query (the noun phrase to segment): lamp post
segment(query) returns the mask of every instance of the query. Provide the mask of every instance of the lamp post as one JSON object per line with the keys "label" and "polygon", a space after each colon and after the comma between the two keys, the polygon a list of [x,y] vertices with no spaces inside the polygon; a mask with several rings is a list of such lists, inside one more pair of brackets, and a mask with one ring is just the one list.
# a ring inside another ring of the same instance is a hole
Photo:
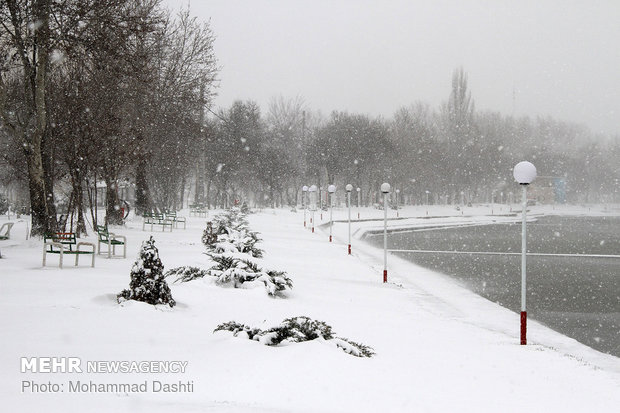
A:
{"label": "lamp post", "polygon": [[329,242],[332,242],[333,219],[333,194],[335,193],[336,187],[334,184],[328,186],[328,194],[329,194],[327,198],[330,208],[330,229]]}
{"label": "lamp post", "polygon": [[353,190],[353,186],[351,184],[347,184],[345,187],[347,193],[348,211],[348,255],[351,255],[351,191]]}
{"label": "lamp post", "polygon": [[357,215],[358,221],[360,218],[361,198],[361,188],[359,187],[358,186],[356,190],[357,192],[357,203],[358,211]]}
{"label": "lamp post", "polygon": [[526,266],[527,244],[526,220],[527,198],[527,186],[536,178],[537,174],[535,166],[531,163],[526,161],[522,161],[515,166],[513,172],[514,179],[522,186],[522,249],[521,272],[522,277],[520,327],[520,345],[526,345],[527,320],[526,299]]}
{"label": "lamp post", "polygon": [[390,191],[390,183],[383,183],[381,186],[381,191],[383,194],[384,218],[384,261],[383,282],[386,283],[387,281],[387,198]]}
{"label": "lamp post", "polygon": [[308,188],[310,195],[311,217],[310,221],[311,223],[311,228],[313,234],[314,232],[314,213],[316,209],[316,193],[317,189],[316,185],[311,185],[309,189]]}
{"label": "lamp post", "polygon": [[306,195],[308,190],[308,186],[304,185],[302,188],[302,206],[304,210],[304,228],[306,228],[306,205],[307,207],[306,200]]}
{"label": "lamp post", "polygon": [[323,188],[319,186],[318,191],[319,199],[319,203],[320,217],[321,221],[323,220],[322,207],[323,209],[322,202],[322,190]]}
{"label": "lamp post", "polygon": [[429,205],[429,197],[430,191],[427,190],[425,191],[426,195],[426,205]]}

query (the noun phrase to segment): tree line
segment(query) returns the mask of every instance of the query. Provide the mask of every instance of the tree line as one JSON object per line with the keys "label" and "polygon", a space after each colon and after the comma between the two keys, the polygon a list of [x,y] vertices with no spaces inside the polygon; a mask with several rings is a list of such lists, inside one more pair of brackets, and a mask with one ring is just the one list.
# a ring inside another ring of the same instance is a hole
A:
{"label": "tree line", "polygon": [[196,197],[205,200],[211,206],[225,206],[230,199],[251,199],[256,205],[271,206],[300,204],[302,186],[314,184],[325,189],[333,182],[342,190],[348,182],[362,189],[362,204],[380,203],[379,188],[382,182],[389,182],[394,189],[399,189],[401,202],[418,203],[426,202],[445,203],[507,201],[510,192],[519,191],[512,179],[512,167],[521,160],[529,160],[537,166],[541,184],[550,184],[555,179],[565,182],[567,202],[619,202],[618,181],[620,177],[620,139],[594,135],[586,126],[545,117],[516,117],[488,111],[476,111],[465,71],[460,68],[455,70],[450,83],[446,82],[446,101],[437,109],[421,101],[401,108],[389,119],[371,117],[367,115],[335,111],[327,116],[308,110],[301,98],[273,98],[263,116],[257,103],[239,101],[208,120],[204,175],[198,182],[207,182],[208,192],[193,191]]}
{"label": "tree line", "polygon": [[239,101],[215,111],[212,106],[218,68],[213,48],[214,36],[208,23],[198,21],[186,10],[174,15],[162,8],[159,0],[3,0],[0,4],[0,183],[26,188],[23,195],[32,216],[32,233],[38,234],[68,225],[73,232],[86,233],[87,221],[97,222],[98,187],[105,189],[105,223],[119,224],[128,201],[122,189],[129,187],[135,192],[135,203],[129,206],[139,214],[156,209],[178,209],[188,204],[202,204],[209,208],[228,206],[239,198],[255,206],[297,205],[303,185],[351,184],[362,189],[363,204],[373,203],[381,182],[390,182],[407,202],[418,203],[430,197],[431,202],[485,201],[512,188],[511,170],[515,163],[526,158],[536,164],[540,175],[565,179],[570,202],[618,201],[620,141],[593,135],[585,126],[543,117],[516,117],[476,110],[464,69],[456,69],[446,88],[446,102],[436,109],[421,101],[400,109],[389,119],[339,111],[325,116],[308,108],[302,98],[274,97],[264,112],[254,101]]}

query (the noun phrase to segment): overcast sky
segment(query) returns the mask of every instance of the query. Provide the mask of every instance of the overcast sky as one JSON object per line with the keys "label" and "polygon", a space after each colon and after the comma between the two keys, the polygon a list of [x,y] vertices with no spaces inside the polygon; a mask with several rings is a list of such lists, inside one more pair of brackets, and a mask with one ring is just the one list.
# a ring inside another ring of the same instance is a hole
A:
{"label": "overcast sky", "polygon": [[[510,115],[542,115],[586,124],[592,131],[620,135],[620,0],[539,0],[535,1],[469,0],[191,0],[190,7],[192,13],[205,20],[209,19],[216,38],[215,50],[221,69],[216,107],[228,107],[236,99],[257,101],[265,111],[270,98],[279,95],[290,97],[301,96],[310,109],[320,110],[325,114],[337,110],[390,117],[400,107],[420,100],[437,108],[449,96],[452,72],[461,65],[469,76],[469,85],[477,110],[491,110]],[[163,0],[173,8],[188,4],[187,0]]]}

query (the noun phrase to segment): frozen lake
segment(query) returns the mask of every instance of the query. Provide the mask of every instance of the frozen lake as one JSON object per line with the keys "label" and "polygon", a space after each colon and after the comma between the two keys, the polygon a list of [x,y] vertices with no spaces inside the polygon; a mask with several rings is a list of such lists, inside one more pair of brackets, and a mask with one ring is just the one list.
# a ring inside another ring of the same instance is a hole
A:
{"label": "frozen lake", "polygon": [[[597,350],[620,357],[620,258],[566,257],[528,256],[527,266],[528,296],[527,306],[528,316]],[[516,312],[520,311],[521,271],[519,255],[441,254],[437,253],[396,253],[420,265],[450,275],[468,288],[484,297]],[[528,224],[528,253],[620,255],[620,217],[557,217],[543,217]],[[519,253],[521,249],[521,223],[483,225],[455,228],[437,228],[389,234],[388,248],[443,251],[500,252]],[[382,235],[368,236],[368,242],[382,246]]]}

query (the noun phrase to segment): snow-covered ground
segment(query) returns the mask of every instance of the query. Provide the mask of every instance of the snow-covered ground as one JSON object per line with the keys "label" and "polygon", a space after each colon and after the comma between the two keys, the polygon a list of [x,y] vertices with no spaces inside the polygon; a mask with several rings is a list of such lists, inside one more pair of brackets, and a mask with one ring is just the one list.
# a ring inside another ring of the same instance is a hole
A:
{"label": "snow-covered ground", "polygon": [[[620,404],[620,361],[530,321],[527,346],[519,346],[519,316],[462,288],[449,279],[394,257],[389,256],[389,283],[382,283],[382,252],[358,241],[363,231],[381,229],[381,221],[363,221],[354,224],[353,256],[347,255],[347,224],[340,222],[334,225],[334,242],[329,244],[326,224],[330,212],[317,213],[315,234],[303,228],[303,211],[265,210],[250,215],[250,227],[262,234],[265,257],[259,261],[266,268],[287,271],[295,286],[285,297],[270,298],[263,288],[247,289],[222,288],[205,279],[170,286],[178,305],[173,308],[130,302],[118,305],[115,296],[129,284],[129,273],[140,245],[149,236],[138,219],[112,231],[128,236],[128,258],[97,258],[96,268],[90,268],[86,257],[77,269],[66,259],[64,269],[57,268],[57,256],[48,257],[48,267],[41,268],[41,240],[25,240],[26,223],[17,221],[10,241],[0,241],[0,330],[3,334],[0,355],[0,398],[5,412],[141,412],[380,412],[615,412]],[[356,358],[322,340],[271,347],[222,332],[212,333],[218,324],[233,320],[255,327],[271,327],[290,317],[302,315],[327,322],[339,335],[372,347],[377,354],[371,358]],[[179,361],[188,363],[184,373],[21,373],[21,357],[78,357],[84,365],[93,361]],[[207,266],[200,238],[207,219],[190,217],[187,229],[153,233],[165,269],[184,265]],[[432,207],[428,212],[424,206],[401,209],[398,215],[417,218],[390,221],[391,226],[442,224],[459,225],[515,218],[496,216],[510,212],[506,206],[492,205],[455,210],[451,207]],[[147,393],[76,393],[69,390],[77,383],[146,384]],[[619,210],[582,207],[531,207],[532,214],[619,214]],[[181,384],[185,392],[154,392],[154,382]],[[31,392],[34,385],[59,385],[59,393]],[[383,211],[362,208],[361,219],[383,218]],[[334,220],[345,220],[347,212],[344,207],[334,210]]]}

